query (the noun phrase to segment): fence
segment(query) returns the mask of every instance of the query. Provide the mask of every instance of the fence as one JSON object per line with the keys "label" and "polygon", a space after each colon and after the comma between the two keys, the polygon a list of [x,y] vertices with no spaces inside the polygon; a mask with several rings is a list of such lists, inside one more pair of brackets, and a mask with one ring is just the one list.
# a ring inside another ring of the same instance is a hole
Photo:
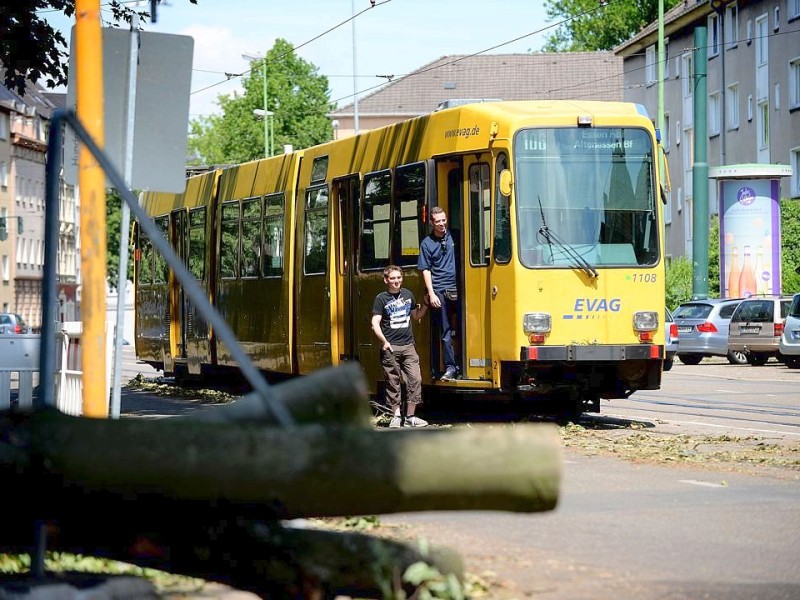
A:
{"label": "fence", "polygon": [[[24,334],[18,335],[0,334],[0,411],[13,409],[30,412],[37,389],[40,361],[41,336],[37,334]],[[55,390],[56,408],[64,413],[77,416],[82,415],[82,361],[80,347],[82,328],[82,322],[65,322],[57,329],[56,360],[57,369],[55,380]],[[106,322],[106,389],[110,390],[111,375],[110,371],[113,347],[113,323]]]}

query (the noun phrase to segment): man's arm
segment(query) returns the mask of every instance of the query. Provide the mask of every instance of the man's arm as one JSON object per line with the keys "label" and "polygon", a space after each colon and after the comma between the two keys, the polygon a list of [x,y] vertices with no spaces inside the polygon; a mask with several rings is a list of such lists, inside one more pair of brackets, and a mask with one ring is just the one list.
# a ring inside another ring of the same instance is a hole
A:
{"label": "man's arm", "polygon": [[381,343],[381,350],[391,350],[391,345],[386,339],[381,329],[380,324],[383,317],[379,314],[373,314],[371,321],[372,330]]}
{"label": "man's arm", "polygon": [[428,268],[422,271],[423,278],[428,295],[429,301],[431,306],[435,308],[441,308],[441,303],[438,297],[435,293],[433,289],[432,278],[431,272]]}

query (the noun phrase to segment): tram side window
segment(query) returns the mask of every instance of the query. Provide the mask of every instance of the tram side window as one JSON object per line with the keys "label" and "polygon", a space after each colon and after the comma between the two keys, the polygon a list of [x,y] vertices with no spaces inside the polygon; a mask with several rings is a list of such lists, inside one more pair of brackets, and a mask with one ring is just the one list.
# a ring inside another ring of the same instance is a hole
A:
{"label": "tram side window", "polygon": [[265,206],[263,226],[264,233],[263,238],[264,242],[263,251],[262,273],[263,277],[278,277],[283,274],[284,240],[284,194],[280,193],[267,196],[265,200]]}
{"label": "tram side window", "polygon": [[327,272],[328,221],[328,207],[329,195],[327,186],[308,189],[306,196],[305,229],[305,244],[304,271],[305,275],[314,274],[323,274]]}
{"label": "tram side window", "polygon": [[206,237],[205,227],[206,223],[206,207],[192,209],[189,213],[189,239],[188,262],[189,271],[196,280],[203,280],[205,275],[205,255],[206,245],[205,241]]}
{"label": "tram side window", "polygon": [[509,168],[508,165],[508,157],[504,154],[500,154],[496,160],[495,179],[496,184],[495,191],[495,220],[494,243],[494,258],[497,263],[506,263],[510,261],[511,255],[510,197],[502,194],[500,190],[500,173]]}
{"label": "tram side window", "polygon": [[[168,279],[169,268],[165,257],[159,252],[155,252],[155,264],[154,283],[166,283]],[[169,217],[165,215],[155,219],[155,224],[163,238],[167,241],[169,241]]]}
{"label": "tram side window", "polygon": [[362,270],[381,269],[388,265],[390,253],[390,217],[391,175],[389,171],[366,175],[364,179],[363,210],[360,265]]}
{"label": "tram side window", "polygon": [[235,278],[238,274],[239,252],[239,223],[240,209],[238,201],[228,202],[223,204],[221,210],[221,236],[219,253],[220,261],[220,277],[225,278]]}
{"label": "tram side window", "polygon": [[140,259],[138,262],[138,277],[137,281],[139,285],[150,285],[153,281],[153,247],[150,241],[143,232],[139,232],[139,239]]}
{"label": "tram side window", "polygon": [[470,244],[470,260],[472,265],[487,265],[489,261],[490,243],[490,210],[491,206],[490,197],[490,170],[486,163],[472,165],[469,170]]}
{"label": "tram side window", "polygon": [[394,239],[398,241],[395,248],[396,256],[395,263],[401,266],[417,265],[421,235],[420,218],[425,202],[425,166],[423,162],[417,164],[397,167],[395,177],[395,209],[394,220],[395,226]]}
{"label": "tram side window", "polygon": [[242,219],[241,233],[242,237],[241,252],[241,277],[246,278],[254,278],[259,276],[261,248],[261,198],[253,198],[242,201]]}

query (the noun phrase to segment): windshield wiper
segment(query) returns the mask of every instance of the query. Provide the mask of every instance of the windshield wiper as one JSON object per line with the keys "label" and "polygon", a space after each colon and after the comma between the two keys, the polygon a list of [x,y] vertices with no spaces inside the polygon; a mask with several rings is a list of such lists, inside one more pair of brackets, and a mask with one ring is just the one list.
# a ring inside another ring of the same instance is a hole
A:
{"label": "windshield wiper", "polygon": [[543,236],[550,246],[551,257],[553,255],[552,248],[553,243],[560,247],[568,257],[572,259],[572,266],[576,267],[583,271],[589,277],[595,279],[599,277],[598,271],[571,245],[567,242],[561,239],[547,226],[543,209],[540,197],[537,196],[541,215],[542,224],[538,230],[538,233]]}

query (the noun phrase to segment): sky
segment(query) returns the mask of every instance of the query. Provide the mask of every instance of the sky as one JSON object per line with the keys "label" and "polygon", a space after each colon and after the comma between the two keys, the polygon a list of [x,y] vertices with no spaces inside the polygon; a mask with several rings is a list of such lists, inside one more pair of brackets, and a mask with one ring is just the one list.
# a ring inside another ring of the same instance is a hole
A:
{"label": "sky", "polygon": [[[388,81],[383,75],[403,76],[445,55],[480,53],[522,53],[541,50],[553,24],[547,22],[543,3],[530,0],[494,0],[490,3],[476,0],[376,0],[373,8],[369,0],[199,0],[196,5],[186,0],[167,0],[157,8],[157,23],[144,26],[149,31],[192,36],[194,40],[194,52],[190,120],[220,112],[216,100],[220,94],[231,94],[241,89],[241,77],[226,78],[226,73],[243,73],[249,69],[249,63],[241,54],[265,54],[279,37],[294,45],[298,56],[318,67],[320,74],[328,77],[332,101],[339,107],[351,103],[356,90],[360,99]],[[73,22],[57,14],[47,17],[53,25],[65,31],[67,39]],[[141,8],[149,11],[149,2],[141,2]],[[103,15],[110,19],[110,13],[104,9]]]}

